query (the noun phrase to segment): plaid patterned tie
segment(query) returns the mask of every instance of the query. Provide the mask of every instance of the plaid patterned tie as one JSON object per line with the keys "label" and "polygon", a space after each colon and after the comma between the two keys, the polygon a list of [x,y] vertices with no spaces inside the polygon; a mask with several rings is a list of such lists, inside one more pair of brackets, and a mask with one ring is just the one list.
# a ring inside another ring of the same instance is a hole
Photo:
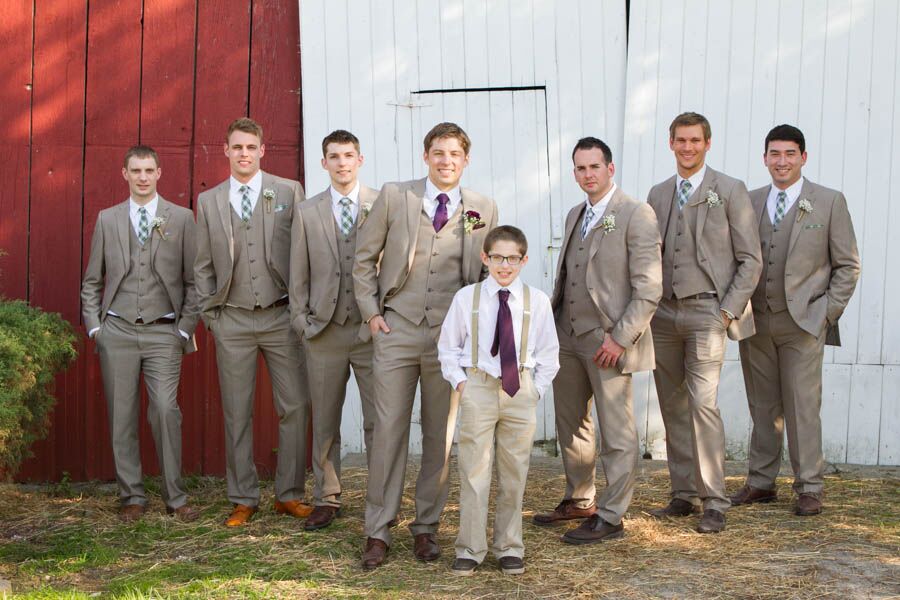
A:
{"label": "plaid patterned tie", "polygon": [[689,180],[684,179],[681,184],[678,196],[678,207],[681,211],[686,204],[692,190],[692,186]]}
{"label": "plaid patterned tie", "polygon": [[352,213],[350,208],[351,200],[344,196],[340,201],[341,206],[340,221],[340,229],[343,236],[348,236],[354,223]]}
{"label": "plaid patterned tie", "polygon": [[247,185],[242,185],[238,191],[242,194],[241,207],[241,218],[245,223],[250,221],[252,211],[252,207],[249,195],[250,189]]}
{"label": "plaid patterned tie", "polygon": [[583,241],[585,239],[590,227],[590,223],[592,222],[594,216],[594,212],[593,207],[588,207],[585,213],[583,222],[581,230],[581,237]]}
{"label": "plaid patterned tie", "polygon": [[774,220],[773,225],[776,229],[780,223],[783,219],[785,215],[786,199],[786,193],[783,191],[779,191],[776,202]]}
{"label": "plaid patterned tie", "polygon": [[138,227],[138,239],[142,245],[149,239],[150,235],[148,212],[145,207],[140,207],[138,212],[139,216]]}

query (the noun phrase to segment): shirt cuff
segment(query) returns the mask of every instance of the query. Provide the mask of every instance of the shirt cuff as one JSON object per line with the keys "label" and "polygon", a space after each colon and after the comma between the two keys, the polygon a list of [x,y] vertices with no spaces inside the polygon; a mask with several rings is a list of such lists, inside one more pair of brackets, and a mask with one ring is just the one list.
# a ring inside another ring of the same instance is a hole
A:
{"label": "shirt cuff", "polygon": [[187,340],[190,338],[190,335],[184,331],[180,329],[178,329],[179,332],[184,339]]}
{"label": "shirt cuff", "polygon": [[96,333],[99,331],[100,327],[95,327],[88,332],[88,338],[93,339]]}
{"label": "shirt cuff", "polygon": [[452,379],[452,384],[454,392],[458,389],[459,383],[467,381],[467,378],[463,370],[458,373],[454,373],[451,375]]}
{"label": "shirt cuff", "polygon": [[734,320],[736,319],[735,315],[728,310],[724,308],[720,308],[720,311],[724,313],[729,319]]}

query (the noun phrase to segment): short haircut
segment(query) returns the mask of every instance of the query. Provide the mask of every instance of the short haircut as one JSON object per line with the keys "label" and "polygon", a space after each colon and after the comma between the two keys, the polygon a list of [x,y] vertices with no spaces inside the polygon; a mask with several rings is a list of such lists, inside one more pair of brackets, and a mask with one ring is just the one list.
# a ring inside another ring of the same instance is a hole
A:
{"label": "short haircut", "polygon": [[580,139],[576,144],[572,152],[572,158],[574,162],[574,157],[577,151],[582,150],[599,149],[603,152],[604,159],[607,165],[612,164],[612,152],[609,146],[601,140],[595,137],[588,136]]}
{"label": "short haircut", "polygon": [[255,121],[247,117],[243,117],[237,119],[230,124],[227,131],[226,139],[226,143],[229,142],[231,134],[238,131],[255,135],[259,138],[261,145],[263,142],[263,131],[261,126]]}
{"label": "short haircut", "polygon": [[360,151],[360,144],[358,138],[349,131],[339,129],[332,132],[325,137],[322,142],[322,147],[323,157],[327,156],[327,146],[332,143],[341,144],[353,144],[358,154]]}
{"label": "short haircut", "polygon": [[674,140],[675,136],[676,127],[701,125],[703,132],[705,141],[711,140],[711,127],[709,121],[701,114],[693,112],[685,112],[678,115],[672,122],[669,129],[670,136],[670,140]]}
{"label": "short haircut", "polygon": [[497,241],[508,241],[516,243],[520,252],[524,257],[527,253],[528,247],[527,239],[523,231],[513,225],[501,225],[491,230],[487,235],[483,244],[483,252],[488,255]]}
{"label": "short haircut", "polygon": [[139,145],[141,144],[130,147],[124,156],[123,167],[127,169],[129,160],[133,157],[138,158],[152,158],[155,162],[158,169],[160,165],[159,158],[157,152],[152,147],[145,145]]}
{"label": "short haircut", "polygon": [[426,154],[430,149],[435,140],[446,138],[454,138],[458,140],[466,156],[468,156],[471,145],[471,140],[464,130],[457,124],[449,122],[444,122],[436,125],[427,133],[424,139],[424,150]]}
{"label": "short haircut", "polygon": [[805,152],[805,137],[801,130],[791,125],[783,124],[775,127],[768,133],[765,139],[765,145],[764,152],[768,152],[768,146],[771,141],[785,141],[794,142],[798,144],[801,153]]}

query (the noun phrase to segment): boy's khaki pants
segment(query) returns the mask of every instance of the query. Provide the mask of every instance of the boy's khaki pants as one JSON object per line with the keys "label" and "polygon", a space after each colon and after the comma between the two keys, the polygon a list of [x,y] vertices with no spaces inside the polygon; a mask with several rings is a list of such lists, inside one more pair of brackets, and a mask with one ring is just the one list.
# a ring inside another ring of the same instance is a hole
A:
{"label": "boy's khaki pants", "polygon": [[522,536],[522,504],[536,423],[536,407],[539,397],[528,369],[520,372],[521,387],[515,396],[511,397],[502,390],[499,380],[479,370],[469,368],[467,381],[460,399],[460,415],[458,445],[458,460],[460,480],[460,524],[455,546],[457,558],[469,558],[481,564],[488,550],[486,532],[492,461],[492,450],[496,452],[498,480],[492,551],[498,559],[504,556],[524,557],[524,546]]}

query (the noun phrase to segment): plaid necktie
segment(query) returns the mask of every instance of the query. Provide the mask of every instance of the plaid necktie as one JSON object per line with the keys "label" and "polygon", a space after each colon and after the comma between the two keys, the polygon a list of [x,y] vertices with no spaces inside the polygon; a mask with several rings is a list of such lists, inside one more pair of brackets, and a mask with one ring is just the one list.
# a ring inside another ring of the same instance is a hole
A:
{"label": "plaid necktie", "polygon": [[774,220],[772,225],[776,228],[780,223],[785,215],[786,197],[786,193],[783,191],[779,191],[776,202]]}
{"label": "plaid necktie", "polygon": [[245,222],[249,222],[252,211],[252,207],[249,194],[250,188],[246,185],[242,185],[238,191],[242,194],[241,207],[241,219]]}
{"label": "plaid necktie", "polygon": [[341,208],[340,217],[340,228],[342,235],[346,237],[351,231],[354,222],[350,206],[352,201],[348,198],[344,197],[340,199]]}
{"label": "plaid necktie", "polygon": [[150,235],[148,212],[145,207],[140,207],[138,211],[139,216],[138,227],[138,239],[142,245],[149,239]]}
{"label": "plaid necktie", "polygon": [[594,212],[593,207],[588,207],[585,213],[583,222],[581,230],[581,237],[583,241],[585,239],[590,227],[592,221],[594,216]]}
{"label": "plaid necktie", "polygon": [[681,184],[678,196],[678,207],[681,211],[687,202],[691,192],[692,186],[689,180],[684,179]]}
{"label": "plaid necktie", "polygon": [[495,357],[499,352],[501,365],[501,388],[511,397],[515,396],[520,387],[519,376],[511,311],[508,304],[510,292],[506,290],[498,291],[499,305],[494,339],[492,344],[491,355]]}

